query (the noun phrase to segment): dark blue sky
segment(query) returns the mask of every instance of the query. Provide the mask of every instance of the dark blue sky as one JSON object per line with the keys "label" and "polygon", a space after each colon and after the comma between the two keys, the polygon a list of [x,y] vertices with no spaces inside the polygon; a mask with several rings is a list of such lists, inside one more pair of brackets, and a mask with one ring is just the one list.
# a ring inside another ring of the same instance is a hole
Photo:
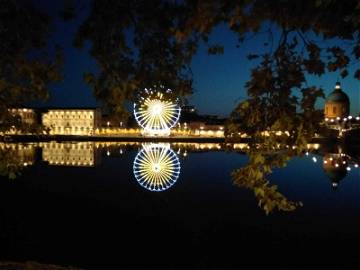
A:
{"label": "dark blue sky", "polygon": [[[223,55],[208,55],[205,45],[200,46],[199,52],[193,57],[192,66],[195,92],[189,99],[189,103],[196,106],[201,114],[216,114],[222,116],[228,116],[237,103],[247,97],[244,86],[250,75],[250,71],[254,64],[246,58],[247,53],[262,52],[265,36],[260,35],[245,42],[238,48],[236,48],[236,36],[223,26],[219,26],[211,36],[210,40],[214,43],[220,43],[225,45],[225,51]],[[63,47],[65,60],[64,67],[64,80],[60,83],[51,87],[51,99],[44,105],[55,106],[96,106],[96,101],[92,95],[91,90],[83,81],[83,73],[97,70],[96,62],[90,57],[86,49],[78,50],[72,46],[73,38],[77,28],[86,14],[82,14],[77,19],[67,22],[60,20],[54,20],[55,32],[51,42],[58,43]],[[351,77],[356,66],[353,66],[348,77],[340,80],[343,90],[349,95],[351,102],[351,114],[358,114],[360,110],[360,82]],[[314,76],[308,77],[308,83],[323,87],[327,96],[332,91],[337,80],[340,76],[338,72],[326,74],[319,78]],[[41,5],[49,12],[54,13],[61,7],[60,3],[49,6],[49,1],[40,1]],[[322,99],[318,104],[319,109],[324,104]]]}

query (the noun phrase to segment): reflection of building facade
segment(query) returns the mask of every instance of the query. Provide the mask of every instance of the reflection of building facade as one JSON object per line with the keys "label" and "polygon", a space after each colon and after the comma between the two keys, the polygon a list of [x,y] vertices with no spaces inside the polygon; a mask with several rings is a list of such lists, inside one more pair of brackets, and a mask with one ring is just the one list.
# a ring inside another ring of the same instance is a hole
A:
{"label": "reflection of building facade", "polygon": [[88,167],[95,166],[99,161],[100,156],[96,150],[93,142],[66,143],[60,143],[52,142],[50,143],[45,143],[42,147],[42,159],[47,162],[51,165],[65,166]]}
{"label": "reflection of building facade", "polygon": [[9,155],[9,159],[5,161],[10,165],[26,166],[33,165],[35,162],[35,149],[33,145],[29,144],[30,145],[18,144],[10,144],[0,143],[0,150],[2,151],[6,151]]}
{"label": "reflection of building facade", "polygon": [[330,180],[333,188],[336,189],[338,186],[341,180],[345,178],[347,174],[348,166],[348,159],[346,155],[339,149],[340,150],[336,153],[327,153],[324,155],[323,162],[323,168],[326,174]]}
{"label": "reflection of building facade", "polygon": [[42,114],[42,122],[44,126],[50,128],[50,134],[67,135],[89,135],[94,134],[95,129],[100,125],[101,117],[101,113],[99,109],[89,108],[57,108],[49,109]]}
{"label": "reflection of building facade", "polygon": [[341,86],[339,82],[337,82],[335,88],[335,90],[330,94],[326,100],[325,106],[325,110],[324,112],[325,118],[332,119],[337,119],[335,118],[341,119],[348,116],[349,114],[350,106],[350,102],[348,96],[342,91]]}

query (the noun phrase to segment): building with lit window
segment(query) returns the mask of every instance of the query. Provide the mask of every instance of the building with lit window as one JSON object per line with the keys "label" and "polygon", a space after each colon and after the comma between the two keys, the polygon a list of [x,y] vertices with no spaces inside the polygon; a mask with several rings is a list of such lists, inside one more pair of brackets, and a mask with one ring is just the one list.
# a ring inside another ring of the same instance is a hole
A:
{"label": "building with lit window", "polygon": [[348,97],[346,93],[342,91],[341,86],[339,82],[337,82],[335,88],[335,90],[327,97],[324,110],[325,119],[341,119],[348,116],[349,114],[350,106],[350,102]]}
{"label": "building with lit window", "polygon": [[12,116],[19,116],[21,119],[22,123],[30,125],[37,123],[37,113],[34,109],[30,108],[13,108],[8,110]]}
{"label": "building with lit window", "polygon": [[55,135],[90,135],[94,134],[95,129],[100,125],[101,121],[101,113],[100,109],[90,108],[50,108],[42,113],[42,124],[50,130],[50,134]]}

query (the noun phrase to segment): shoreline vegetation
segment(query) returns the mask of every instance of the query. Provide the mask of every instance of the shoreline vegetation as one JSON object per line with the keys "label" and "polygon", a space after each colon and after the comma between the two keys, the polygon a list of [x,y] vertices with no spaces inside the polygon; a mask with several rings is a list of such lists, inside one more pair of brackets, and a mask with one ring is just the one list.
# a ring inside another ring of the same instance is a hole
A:
{"label": "shoreline vegetation", "polygon": [[0,262],[0,270],[82,270],[82,269],[69,266],[65,267],[51,264],[41,264],[33,261],[21,262],[17,262],[3,261],[5,262]]}

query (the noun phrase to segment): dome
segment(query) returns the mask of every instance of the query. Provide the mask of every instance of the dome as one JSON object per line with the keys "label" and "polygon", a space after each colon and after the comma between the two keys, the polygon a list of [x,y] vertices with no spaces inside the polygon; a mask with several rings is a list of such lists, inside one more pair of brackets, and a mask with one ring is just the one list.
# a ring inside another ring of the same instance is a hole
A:
{"label": "dome", "polygon": [[341,87],[339,82],[337,82],[335,88],[335,90],[331,93],[330,94],[326,100],[326,102],[338,102],[345,103],[349,104],[349,98],[346,93],[341,90]]}
{"label": "dome", "polygon": [[329,179],[333,182],[339,182],[346,177],[347,173],[347,170],[345,168],[342,168],[338,169],[324,169],[325,173]]}

